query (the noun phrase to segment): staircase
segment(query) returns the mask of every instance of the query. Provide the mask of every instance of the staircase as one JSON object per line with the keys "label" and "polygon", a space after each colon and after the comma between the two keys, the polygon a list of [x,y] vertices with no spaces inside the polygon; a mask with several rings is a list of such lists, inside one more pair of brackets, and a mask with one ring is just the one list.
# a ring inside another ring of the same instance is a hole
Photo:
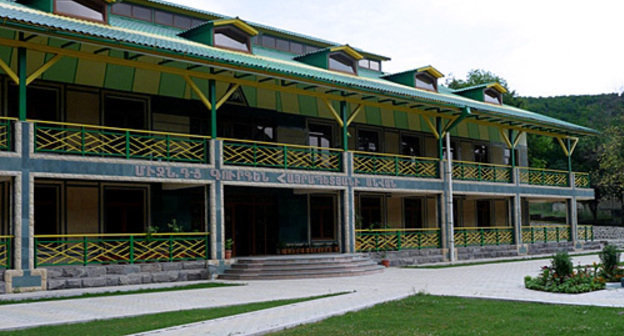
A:
{"label": "staircase", "polygon": [[375,263],[367,257],[361,255],[351,254],[320,254],[316,255],[275,256],[259,257],[246,257],[238,258],[231,268],[226,270],[223,275],[219,275],[219,279],[232,280],[264,280],[339,277],[366,275],[382,272],[384,268]]}

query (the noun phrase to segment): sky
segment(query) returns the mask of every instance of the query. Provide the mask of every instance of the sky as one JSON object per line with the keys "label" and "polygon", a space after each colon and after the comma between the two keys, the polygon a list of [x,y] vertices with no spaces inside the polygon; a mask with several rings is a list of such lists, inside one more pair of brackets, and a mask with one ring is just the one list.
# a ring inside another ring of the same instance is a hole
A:
{"label": "sky", "polygon": [[167,0],[177,3],[296,32],[355,47],[393,59],[382,64],[384,72],[398,72],[431,64],[448,77],[464,78],[470,69],[488,70],[507,80],[510,88],[523,96],[547,96],[608,93],[624,91],[624,5],[624,1],[528,0],[519,1],[463,0],[387,0],[383,1],[355,0],[319,0],[309,1],[265,0]]}

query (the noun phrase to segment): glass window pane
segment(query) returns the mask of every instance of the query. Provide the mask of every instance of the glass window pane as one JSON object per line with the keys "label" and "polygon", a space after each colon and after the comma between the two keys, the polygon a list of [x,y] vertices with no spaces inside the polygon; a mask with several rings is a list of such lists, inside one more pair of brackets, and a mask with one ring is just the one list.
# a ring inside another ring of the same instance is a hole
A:
{"label": "glass window pane", "polygon": [[381,69],[381,65],[379,61],[375,61],[371,60],[370,63],[370,68],[371,70],[380,71]]}
{"label": "glass window pane", "polygon": [[281,39],[276,39],[276,49],[283,51],[289,52],[290,51],[289,46],[289,41]]}
{"label": "glass window pane", "polygon": [[137,19],[151,22],[152,20],[152,10],[144,7],[138,6],[133,6],[132,15],[132,17]]}
{"label": "glass window pane", "polygon": [[416,75],[415,81],[416,83],[416,87],[419,88],[425,89],[427,90],[436,91],[436,87],[435,80],[429,76],[424,74],[418,74],[420,75]]}
{"label": "glass window pane", "polygon": [[358,150],[363,151],[372,152],[376,152],[380,151],[379,141],[379,137],[377,132],[371,131],[366,131],[360,130],[358,133]]}
{"label": "glass window pane", "polygon": [[246,39],[239,38],[225,32],[215,32],[214,39],[215,37],[214,45],[232,49],[245,51],[249,51]]}
{"label": "glass window pane", "polygon": [[262,38],[262,46],[269,48],[273,48],[273,50],[276,46],[276,39],[273,37],[265,35],[263,35]]}
{"label": "glass window pane", "polygon": [[173,25],[173,14],[165,12],[159,11],[155,11],[155,23],[169,26]]}
{"label": "glass window pane", "polygon": [[195,27],[204,23],[204,21],[195,19],[192,19],[192,22],[191,27]]}
{"label": "glass window pane", "polygon": [[363,60],[359,60],[358,65],[363,68],[367,68],[368,70],[369,66],[369,60],[365,59],[361,59]]}
{"label": "glass window pane", "polygon": [[488,146],[486,145],[475,145],[474,148],[474,158],[475,162],[486,163],[488,163]]}
{"label": "glass window pane", "polygon": [[494,92],[491,90],[486,90],[485,93],[484,98],[485,102],[487,102],[497,104],[501,104],[500,97],[500,95],[495,92]]}
{"label": "glass window pane", "polygon": [[69,0],[56,0],[56,11],[60,13],[66,14],[72,16],[93,20],[100,21],[104,21],[104,9],[103,7],[98,10],[77,1]]}
{"label": "glass window pane", "polygon": [[176,27],[185,29],[189,29],[191,26],[191,18],[185,16],[175,15],[174,17],[174,21],[173,25]]}
{"label": "glass window pane", "polygon": [[309,127],[309,145],[315,147],[319,147],[330,148],[332,145],[332,127],[328,125],[324,125],[310,124]]}
{"label": "glass window pane", "polygon": [[308,54],[306,53],[311,53],[318,50],[319,48],[312,46],[310,46],[306,45],[305,48],[305,53]]}
{"label": "glass window pane", "polygon": [[417,137],[413,136],[403,135],[401,138],[401,154],[411,156],[420,156],[420,139]]}
{"label": "glass window pane", "polygon": [[349,58],[341,54],[335,54],[329,56],[329,69],[334,70],[350,73],[355,73],[354,62]]}
{"label": "glass window pane", "polygon": [[299,43],[293,42],[291,42],[290,45],[290,51],[293,53],[298,54],[302,54],[303,52],[303,45]]}
{"label": "glass window pane", "polygon": [[423,228],[422,221],[422,203],[421,199],[405,198],[404,201],[404,208],[405,228]]}
{"label": "glass window pane", "polygon": [[132,6],[128,4],[124,3],[117,3],[112,5],[112,13],[115,14],[120,15],[131,16],[132,14]]}

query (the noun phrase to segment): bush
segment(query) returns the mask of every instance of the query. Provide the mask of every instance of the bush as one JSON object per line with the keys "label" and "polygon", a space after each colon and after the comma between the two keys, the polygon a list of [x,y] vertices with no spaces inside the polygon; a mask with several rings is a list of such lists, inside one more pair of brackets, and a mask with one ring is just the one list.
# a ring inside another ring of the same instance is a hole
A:
{"label": "bush", "polygon": [[552,263],[552,268],[559,277],[563,278],[572,275],[574,269],[573,264],[569,255],[566,251],[562,251],[557,253],[553,256]]}
{"label": "bush", "polygon": [[599,254],[600,259],[602,264],[601,271],[601,275],[608,281],[619,281],[622,277],[624,271],[618,268],[620,258],[620,254],[614,245],[606,245],[603,249]]}

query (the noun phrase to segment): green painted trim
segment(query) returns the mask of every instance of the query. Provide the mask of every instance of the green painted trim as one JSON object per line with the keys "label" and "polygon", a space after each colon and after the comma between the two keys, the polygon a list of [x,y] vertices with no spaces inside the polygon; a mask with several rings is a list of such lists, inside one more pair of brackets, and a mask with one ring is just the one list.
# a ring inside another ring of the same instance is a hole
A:
{"label": "green painted trim", "polygon": [[[19,120],[24,122],[27,118],[27,90],[26,86],[27,74],[27,52],[25,48],[18,48],[18,65],[19,87],[19,95],[18,99],[19,105],[18,112],[19,110]],[[20,37],[23,37],[23,34],[20,34]]]}

